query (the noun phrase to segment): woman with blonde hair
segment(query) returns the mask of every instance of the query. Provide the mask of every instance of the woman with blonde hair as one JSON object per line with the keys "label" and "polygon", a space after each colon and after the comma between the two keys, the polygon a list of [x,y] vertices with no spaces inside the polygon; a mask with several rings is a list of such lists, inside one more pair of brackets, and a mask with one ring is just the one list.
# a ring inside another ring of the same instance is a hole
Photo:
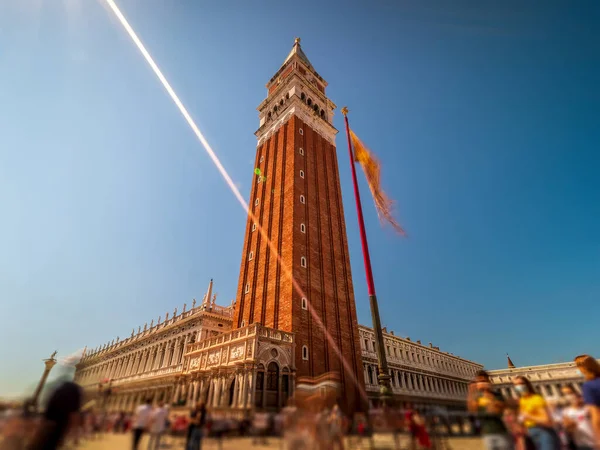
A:
{"label": "woman with blonde hair", "polygon": [[553,427],[553,420],[545,400],[542,396],[536,393],[530,381],[526,377],[520,376],[516,376],[513,382],[515,389],[520,396],[519,407],[519,420],[527,430],[528,435],[534,443],[537,450],[560,450],[561,446],[560,441],[556,432]]}
{"label": "woman with blonde hair", "polygon": [[575,362],[579,370],[587,381],[582,386],[583,394],[583,400],[590,414],[590,418],[596,443],[596,448],[600,449],[600,365],[596,359],[588,355],[580,355],[575,358]]}

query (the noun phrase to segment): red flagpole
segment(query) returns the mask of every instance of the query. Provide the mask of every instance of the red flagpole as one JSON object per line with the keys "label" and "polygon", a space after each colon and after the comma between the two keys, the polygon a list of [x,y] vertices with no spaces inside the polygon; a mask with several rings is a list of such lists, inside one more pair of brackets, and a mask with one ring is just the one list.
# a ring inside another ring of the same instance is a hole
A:
{"label": "red flagpole", "polygon": [[348,119],[347,117],[348,107],[343,107],[341,111],[344,116],[350,161],[359,227],[365,268],[370,305],[374,331],[376,336],[378,361],[379,361],[379,371],[378,380],[380,387],[380,397],[384,405],[388,399],[391,391],[390,384],[390,377],[384,348],[384,341],[375,289],[368,245],[357,179]]}
{"label": "red flagpole", "polygon": [[364,262],[367,281],[368,295],[372,296],[376,295],[372,271],[369,251],[365,227],[359,190],[358,185],[351,140],[349,129],[349,124],[347,116],[348,109],[345,107],[341,109],[344,116],[349,154],[355,199],[360,233],[362,248]]}

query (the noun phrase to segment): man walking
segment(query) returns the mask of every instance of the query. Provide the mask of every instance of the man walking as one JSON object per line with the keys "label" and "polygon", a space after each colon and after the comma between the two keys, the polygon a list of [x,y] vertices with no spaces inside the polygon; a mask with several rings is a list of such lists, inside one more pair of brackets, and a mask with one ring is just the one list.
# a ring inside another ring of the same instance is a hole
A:
{"label": "man walking", "polygon": [[143,433],[147,428],[149,424],[152,410],[151,405],[151,400],[147,399],[144,404],[138,406],[135,413],[135,417],[133,423],[133,450],[137,450],[141,438]]}
{"label": "man walking", "polygon": [[161,403],[152,411],[150,419],[150,437],[148,446],[148,450],[159,450],[160,446],[160,441],[163,434],[165,430],[168,413],[168,411],[163,402],[159,402]]}

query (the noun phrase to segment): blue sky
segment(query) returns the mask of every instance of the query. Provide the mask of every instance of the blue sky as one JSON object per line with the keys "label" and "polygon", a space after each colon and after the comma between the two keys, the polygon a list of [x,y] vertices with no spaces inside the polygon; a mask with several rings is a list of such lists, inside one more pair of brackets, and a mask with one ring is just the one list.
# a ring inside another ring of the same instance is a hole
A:
{"label": "blue sky", "polygon": [[[504,367],[506,351],[518,365],[559,362],[583,352],[597,353],[600,286],[600,154],[597,147],[600,140],[600,42],[594,29],[600,18],[598,2],[544,2],[544,8],[517,2],[359,2],[215,2],[123,0],[119,3],[246,197],[249,193],[258,124],[256,108],[266,95],[264,86],[283,61],[297,35],[315,68],[329,82],[328,95],[338,106],[349,105],[353,129],[382,159],[384,188],[398,204],[398,217],[410,236],[405,240],[380,227],[361,176],[371,254],[383,323],[394,331],[495,368]],[[203,295],[211,276],[222,304],[235,297],[246,215],[125,33],[99,0],[25,0],[0,3],[0,179],[2,214],[0,225],[0,342],[0,394],[32,389],[42,369],[41,360],[56,349],[64,356],[87,345],[96,347]],[[370,319],[341,113],[337,112],[338,152],[359,321],[369,325]]]}

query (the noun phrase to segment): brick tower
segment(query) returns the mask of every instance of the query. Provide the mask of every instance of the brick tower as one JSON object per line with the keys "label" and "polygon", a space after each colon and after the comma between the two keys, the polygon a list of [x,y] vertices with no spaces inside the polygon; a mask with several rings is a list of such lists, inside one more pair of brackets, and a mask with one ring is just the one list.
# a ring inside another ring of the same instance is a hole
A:
{"label": "brick tower", "polygon": [[[335,144],[336,129],[332,125],[333,112],[336,107],[325,95],[326,82],[315,70],[303,51],[297,38],[291,51],[281,67],[267,84],[268,96],[258,107],[260,126],[256,133],[258,141],[255,164],[261,173],[254,175],[249,204],[258,224],[248,217],[240,271],[233,327],[238,328],[259,322],[265,326],[295,333],[295,364],[298,377],[318,377],[326,373],[338,372],[342,382],[342,402],[346,410],[356,410],[364,407],[359,393],[364,384],[358,329]],[[281,262],[273,255],[258,228],[260,224],[281,257]],[[289,273],[291,273],[305,296],[294,289]],[[333,341],[347,362],[345,371]]]}

